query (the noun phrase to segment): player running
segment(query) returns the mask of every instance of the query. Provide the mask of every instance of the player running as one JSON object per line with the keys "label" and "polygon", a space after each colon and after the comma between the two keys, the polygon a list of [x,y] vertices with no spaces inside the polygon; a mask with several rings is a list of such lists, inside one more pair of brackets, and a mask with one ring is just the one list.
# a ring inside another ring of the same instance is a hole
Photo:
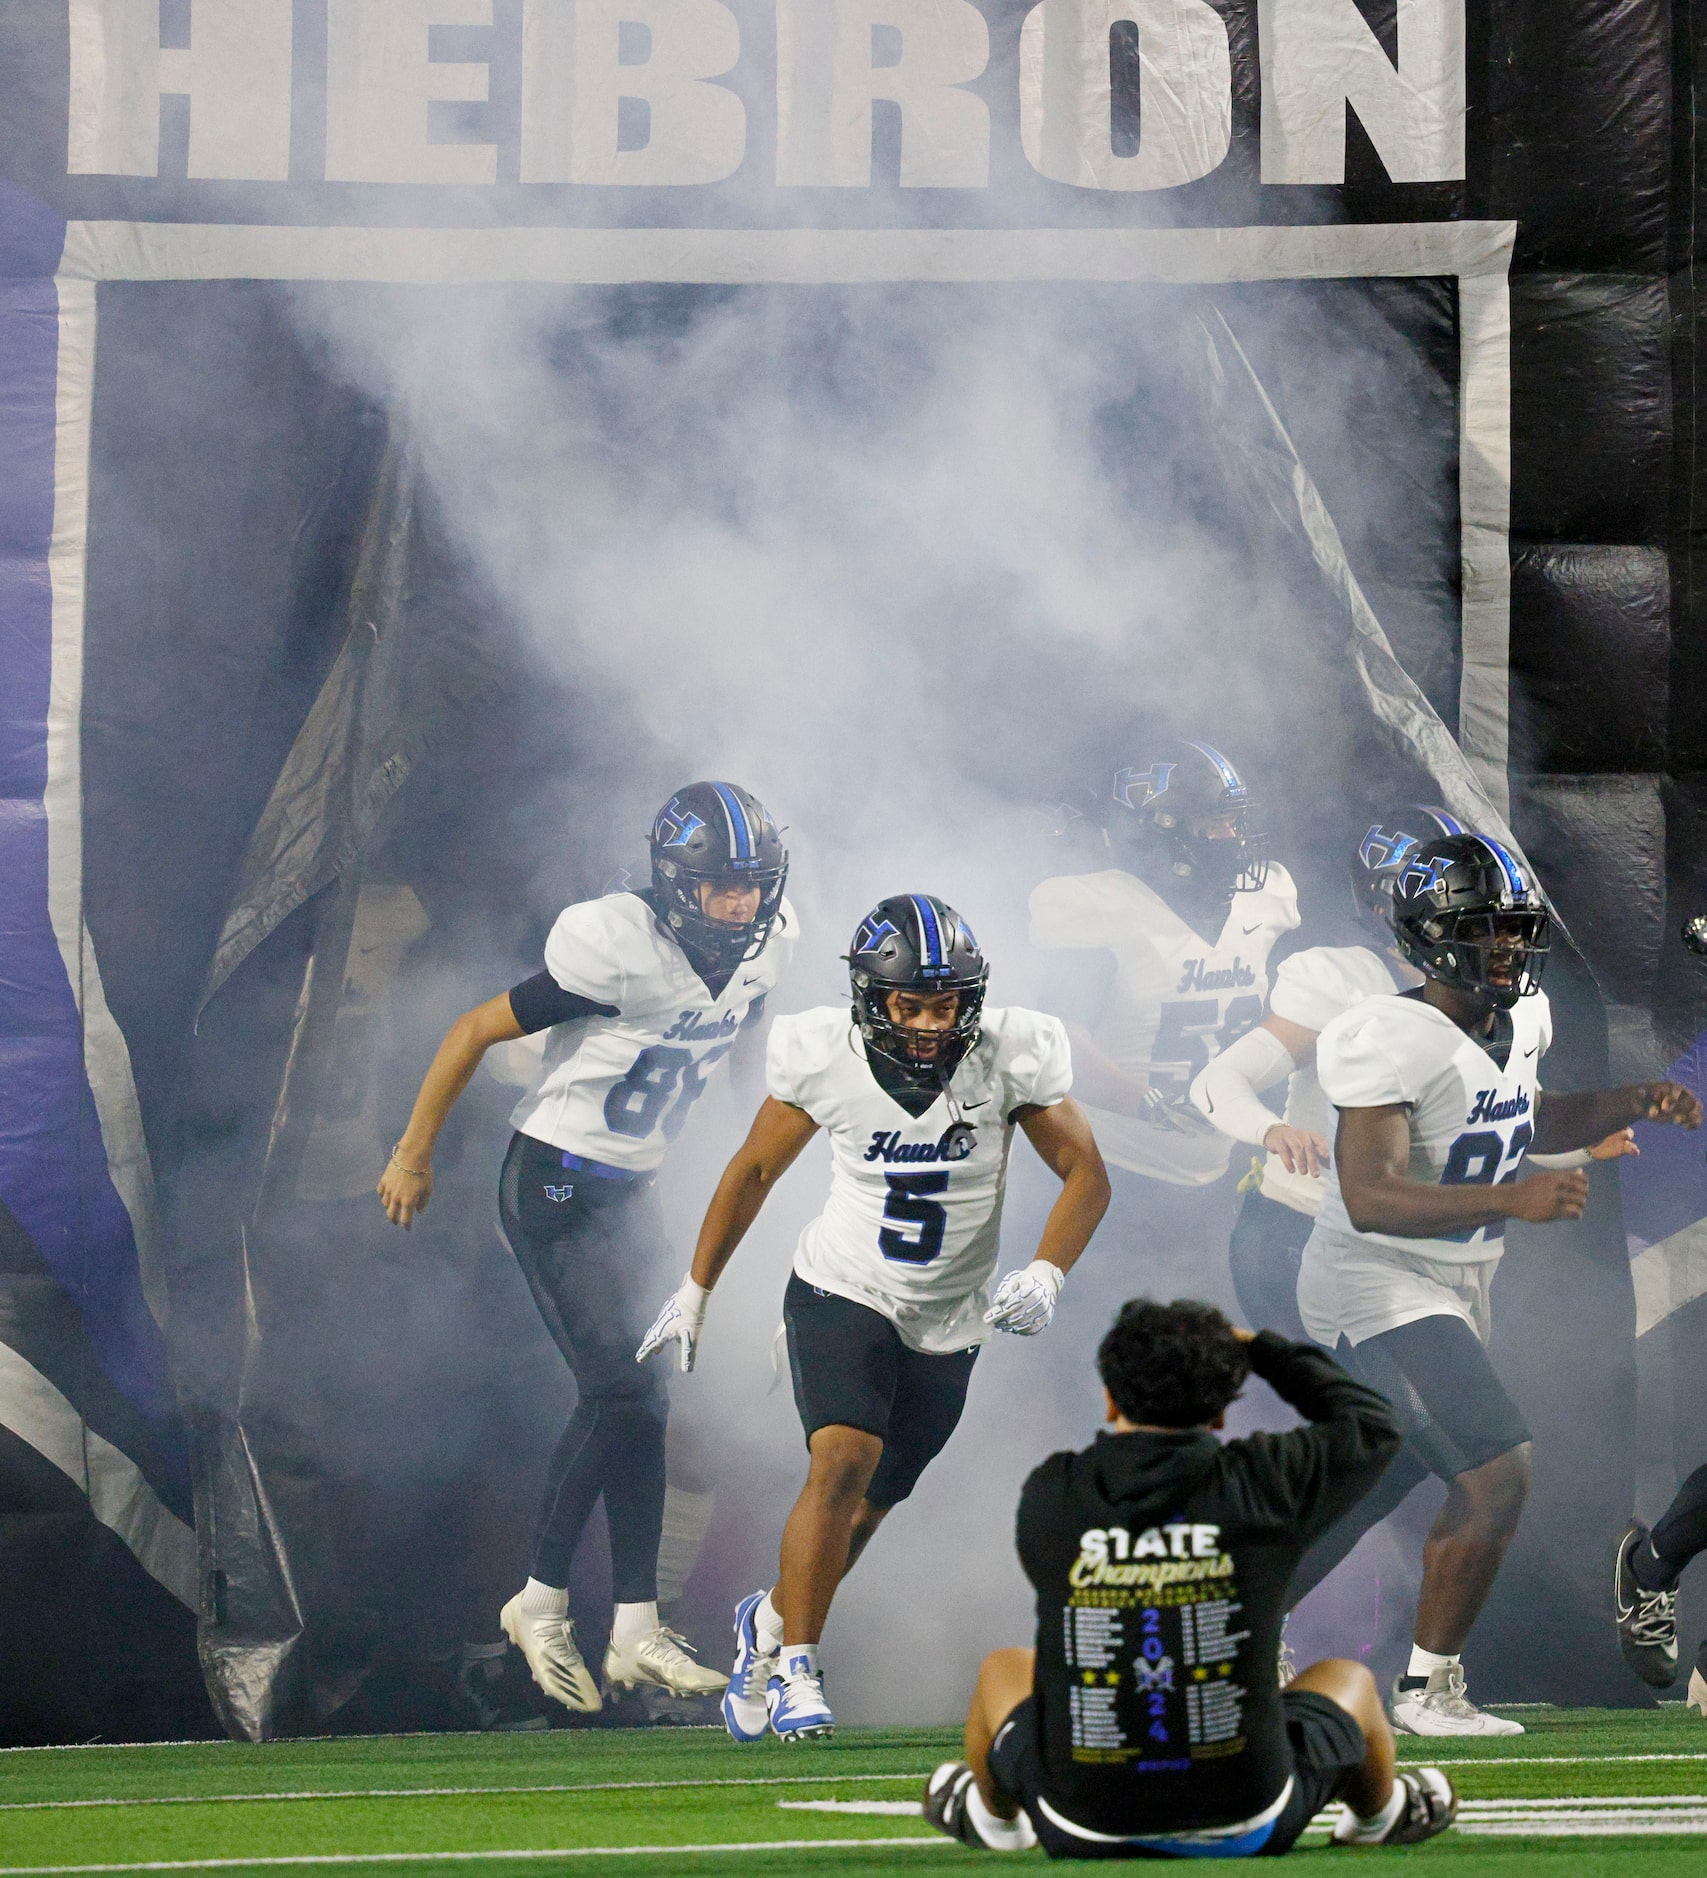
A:
{"label": "player running", "polygon": [[550,1462],[527,1585],[503,1607],[500,1622],[544,1693],[574,1712],[598,1712],[603,1700],[567,1617],[570,1564],[585,1525],[602,1495],[609,1524],[614,1620],[603,1669],[606,1686],[650,1685],[683,1696],[715,1694],[726,1678],[695,1662],[658,1618],[656,1572],[665,1494],[666,1383],[635,1367],[631,1356],[668,1252],[654,1176],[709,1076],[755,1029],[796,938],[795,917],[783,893],[788,857],[771,816],[744,788],[703,781],[678,791],[658,814],[650,837],[652,887],[569,906],[552,926],[542,972],[457,1019],[438,1049],[378,1190],[391,1221],[406,1228],[432,1195],[432,1148],[451,1108],[491,1045],[549,1030],[540,1076],[512,1114],[515,1131],[500,1178],[502,1226],[546,1324],[577,1381],[578,1404]]}
{"label": "player running", "polygon": [[1522,1734],[1521,1725],[1483,1712],[1467,1699],[1461,1653],[1521,1515],[1530,1473],[1530,1433],[1488,1359],[1489,1291],[1508,1217],[1539,1223],[1581,1217],[1589,1191],[1581,1168],[1518,1175],[1528,1153],[1578,1150],[1641,1118],[1698,1127],[1702,1106],[1690,1091],[1668,1082],[1573,1094],[1541,1094],[1538,1067],[1551,1038],[1550,1008],[1538,985],[1549,945],[1549,916],[1538,888],[1499,842],[1466,833],[1426,843],[1401,866],[1393,886],[1393,930],[1401,951],[1424,978],[1416,991],[1370,998],[1326,1024],[1317,1042],[1317,1075],[1340,1120],[1317,1223],[1304,1250],[1297,1300],[1305,1326],[1395,1404],[1407,1426],[1407,1445],[1391,1472],[1412,1485],[1432,1471],[1449,1489],[1426,1542],[1412,1656],[1392,1695],[1394,1726],[1416,1734]]}
{"label": "player running", "polygon": [[[931,895],[886,898],[861,923],[849,952],[854,1008],[826,1007],[776,1020],[767,1051],[768,1096],[717,1189],[701,1229],[691,1272],[639,1347],[641,1361],[673,1340],[691,1369],[710,1291],[772,1189],[820,1127],[830,1131],[833,1176],[825,1211],[801,1233],[783,1306],[793,1382],[810,1456],[808,1478],[784,1529],[778,1585],[743,1599],[735,1614],[737,1654],[722,1713],[733,1738],[753,1742],[771,1728],[785,1741],[827,1737],[835,1727],[819,1673],[818,1646],[835,1589],[891,1509],[905,1499],[958,1424],[977,1350],[990,1327],[1031,1336],[1049,1325],[1062,1284],[1105,1212],[1109,1186],[1088,1122],[1072,1099],[1068,1040],[1058,1020],[1023,1008],[985,1009],[987,963],[960,915]],[[1016,1124],[1063,1184],[1029,1267],[1008,1274],[990,1299],[1010,1143]]]}
{"label": "player running", "polygon": [[[1614,1562],[1614,1617],[1625,1661],[1651,1686],[1664,1689],[1675,1683],[1679,1670],[1677,1606],[1679,1580],[1687,1566],[1707,1548],[1707,1466],[1701,1466],[1685,1480],[1651,1532],[1641,1521],[1632,1521],[1618,1540]],[[1702,1643],[1685,1692],[1687,1706],[1707,1718],[1707,1644]]]}
{"label": "player running", "polygon": [[1068,1020],[1077,1085],[1110,1165],[1185,1189],[1209,1185],[1226,1173],[1233,1144],[1190,1104],[1190,1084],[1215,1054],[1261,1021],[1269,986],[1268,957],[1277,940],[1299,924],[1296,889],[1285,868],[1269,860],[1251,792],[1227,758],[1203,742],[1171,744],[1145,768],[1122,767],[1112,779],[1104,837],[1111,865],[1101,871],[1045,879],[1030,894],[1031,943],[1049,954],[1051,990]]}
{"label": "player running", "polygon": [[[1303,1249],[1321,1205],[1323,1171],[1329,1162],[1334,1113],[1316,1074],[1316,1040],[1328,1022],[1369,998],[1415,988],[1422,976],[1399,952],[1392,930],[1392,888],[1401,869],[1427,842],[1466,832],[1459,821],[1442,808],[1412,805],[1367,827],[1350,862],[1351,900],[1368,945],[1315,945],[1285,957],[1276,973],[1265,1020],[1213,1056],[1191,1086],[1191,1099],[1203,1117],[1234,1140],[1267,1150],[1257,1184],[1248,1187],[1232,1236],[1230,1260],[1235,1291],[1246,1320],[1301,1340],[1306,1334],[1297,1313],[1296,1288]],[[1546,1158],[1555,1167],[1636,1152],[1632,1134],[1624,1129],[1586,1153]],[[1278,1117],[1262,1099],[1264,1092],[1285,1082],[1284,1114]]]}

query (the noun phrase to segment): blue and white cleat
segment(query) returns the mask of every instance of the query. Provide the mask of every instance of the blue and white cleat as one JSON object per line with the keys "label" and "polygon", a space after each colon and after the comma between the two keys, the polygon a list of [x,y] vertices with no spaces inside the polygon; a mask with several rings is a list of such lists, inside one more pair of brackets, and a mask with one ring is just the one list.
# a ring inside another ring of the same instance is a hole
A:
{"label": "blue and white cleat", "polygon": [[755,1614],[766,1594],[763,1590],[746,1596],[735,1609],[734,1626],[736,1645],[735,1660],[721,1709],[727,1732],[736,1742],[749,1743],[761,1739],[771,1726],[766,1688],[777,1671],[777,1655],[763,1653],[756,1631]]}
{"label": "blue and white cleat", "polygon": [[788,1662],[784,1661],[768,1683],[767,1696],[771,1729],[784,1742],[828,1739],[835,1733],[834,1717],[824,1696],[822,1676],[805,1670],[804,1665],[790,1674]]}

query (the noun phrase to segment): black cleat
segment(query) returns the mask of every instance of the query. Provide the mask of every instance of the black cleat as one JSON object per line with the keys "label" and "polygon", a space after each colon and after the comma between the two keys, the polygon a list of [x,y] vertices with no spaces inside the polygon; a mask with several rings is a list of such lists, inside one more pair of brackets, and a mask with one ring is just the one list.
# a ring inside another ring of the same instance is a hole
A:
{"label": "black cleat", "polygon": [[1395,1780],[1405,1791],[1405,1804],[1398,1819],[1380,1842],[1387,1845],[1416,1844],[1440,1834],[1453,1824],[1458,1810],[1458,1797],[1451,1779],[1439,1769],[1426,1766],[1398,1773]]}
{"label": "black cleat", "polygon": [[1401,1802],[1398,1814],[1386,1831],[1377,1835],[1372,1827],[1360,1824],[1348,1806],[1330,1841],[1332,1847],[1365,1848],[1376,1845],[1414,1845],[1444,1832],[1454,1822],[1458,1809],[1458,1795],[1449,1777],[1437,1768],[1425,1766],[1396,1773],[1394,1786]]}
{"label": "black cleat", "polygon": [[464,1706],[469,1726],[484,1732],[531,1732],[546,1729],[550,1722],[536,1705],[534,1689],[519,1656],[504,1646],[488,1655],[463,1659],[456,1673],[456,1698]]}
{"label": "black cleat", "polygon": [[1632,1522],[1620,1539],[1615,1556],[1614,1615],[1622,1651],[1627,1663],[1645,1683],[1656,1688],[1668,1688],[1676,1681],[1679,1667],[1675,1587],[1654,1591],[1643,1589],[1630,1566],[1633,1553],[1648,1542],[1650,1530],[1639,1522]]}
{"label": "black cleat", "polygon": [[975,1784],[975,1778],[971,1767],[962,1761],[939,1764],[927,1782],[923,1804],[924,1815],[929,1823],[948,1836],[973,1849],[988,1850],[972,1819],[966,1801]]}

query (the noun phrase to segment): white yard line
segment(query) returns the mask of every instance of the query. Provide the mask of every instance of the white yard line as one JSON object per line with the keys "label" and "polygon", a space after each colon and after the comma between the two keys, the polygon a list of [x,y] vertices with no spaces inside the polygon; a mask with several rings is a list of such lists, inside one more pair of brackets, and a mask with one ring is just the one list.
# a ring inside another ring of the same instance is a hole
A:
{"label": "white yard line", "polygon": [[663,1844],[536,1849],[343,1853],[0,1867],[0,1878],[46,1878],[50,1874],[75,1875],[344,1865],[564,1859],[568,1858],[745,1853],[793,1850],[888,1848],[942,1846],[942,1838],[934,1833],[927,1837],[917,1835],[689,1844]]}
{"label": "white yard line", "polygon": [[1707,1762],[1707,1752],[1676,1752],[1671,1753],[1555,1755],[1535,1755],[1500,1757],[1465,1757],[1450,1759],[1420,1754],[1415,1760],[1403,1759],[1398,1763],[1402,1767],[1430,1766],[1467,1768],[1474,1767],[1564,1765],[1600,1765],[1683,1762]]}
{"label": "white yard line", "polygon": [[[929,1777],[929,1769],[888,1774],[826,1774],[822,1776],[720,1777],[654,1781],[617,1781],[593,1783],[557,1783],[504,1786],[451,1786],[378,1789],[301,1790],[223,1794],[186,1794],[134,1797],[100,1797],[66,1800],[0,1801],[0,1811],[40,1810],[425,1797],[471,1797],[509,1794],[607,1792],[787,1785],[921,1781]],[[1567,1765],[1600,1765],[1707,1762],[1707,1752],[1670,1752],[1662,1753],[1448,1757],[1435,1756],[1401,1761],[1400,1766],[1432,1765],[1444,1768]]]}
{"label": "white yard line", "polygon": [[581,1793],[816,1784],[924,1781],[931,1770],[890,1774],[837,1774],[761,1777],[692,1778],[666,1781],[626,1781],[498,1786],[424,1787],[393,1789],[308,1790],[225,1794],[122,1797],[0,1802],[0,1811],[40,1810],[301,1801],[480,1796],[550,1793]]}
{"label": "white yard line", "polygon": [[816,1799],[795,1801],[783,1800],[775,1803],[780,1810],[795,1810],[876,1816],[923,1816],[922,1802],[909,1801]]}

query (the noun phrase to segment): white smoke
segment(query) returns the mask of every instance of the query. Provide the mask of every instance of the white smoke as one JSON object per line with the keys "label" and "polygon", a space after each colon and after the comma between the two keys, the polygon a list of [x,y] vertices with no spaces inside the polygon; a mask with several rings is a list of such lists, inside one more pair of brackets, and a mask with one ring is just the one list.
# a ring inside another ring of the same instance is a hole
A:
{"label": "white smoke", "polygon": [[[1028,887],[1059,864],[1025,826],[1021,807],[1074,773],[1092,775],[1123,725],[1169,720],[1234,752],[1285,753],[1278,780],[1320,797],[1342,744],[1293,590],[1254,559],[1240,514],[1203,502],[1200,412],[1178,369],[1179,291],[899,286],[722,290],[301,289],[296,314],[341,373],[382,399],[410,434],[455,544],[514,618],[553,687],[583,676],[625,703],[652,739],[627,776],[582,804],[635,859],[659,790],[705,773],[748,784],[786,825],[805,940],[775,1003],[782,1011],[846,997],[841,953],[860,914],[882,894],[921,887],[964,910],[993,960],[992,1003],[1026,1002],[1036,990],[1023,913]],[[1011,1545],[1019,1483],[1044,1454],[1095,1432],[1094,1340],[1101,1330],[1065,1310],[1052,1347],[999,1338],[981,1358],[962,1430],[844,1588],[826,1643],[838,1711],[847,1721],[941,1721],[960,1711],[980,1654],[1030,1635],[1029,1599]],[[805,1456],[786,1387],[769,1394],[772,1335],[795,1235],[821,1202],[827,1170],[821,1149],[804,1157],[743,1247],[713,1303],[701,1370],[677,1396],[714,1435],[727,1474],[788,1482],[751,1536],[753,1583],[762,1582]],[[1393,361],[1295,299],[1286,345],[1314,401],[1309,428],[1330,437]],[[665,1185],[684,1264],[700,1211],[744,1119],[729,1100],[706,1103],[672,1157]],[[1051,1186],[1016,1139],[1016,1195],[1003,1262],[1024,1262]],[[1362,532],[1434,525],[1397,513],[1357,516]],[[1417,441],[1419,456],[1450,452],[1450,434]]]}

